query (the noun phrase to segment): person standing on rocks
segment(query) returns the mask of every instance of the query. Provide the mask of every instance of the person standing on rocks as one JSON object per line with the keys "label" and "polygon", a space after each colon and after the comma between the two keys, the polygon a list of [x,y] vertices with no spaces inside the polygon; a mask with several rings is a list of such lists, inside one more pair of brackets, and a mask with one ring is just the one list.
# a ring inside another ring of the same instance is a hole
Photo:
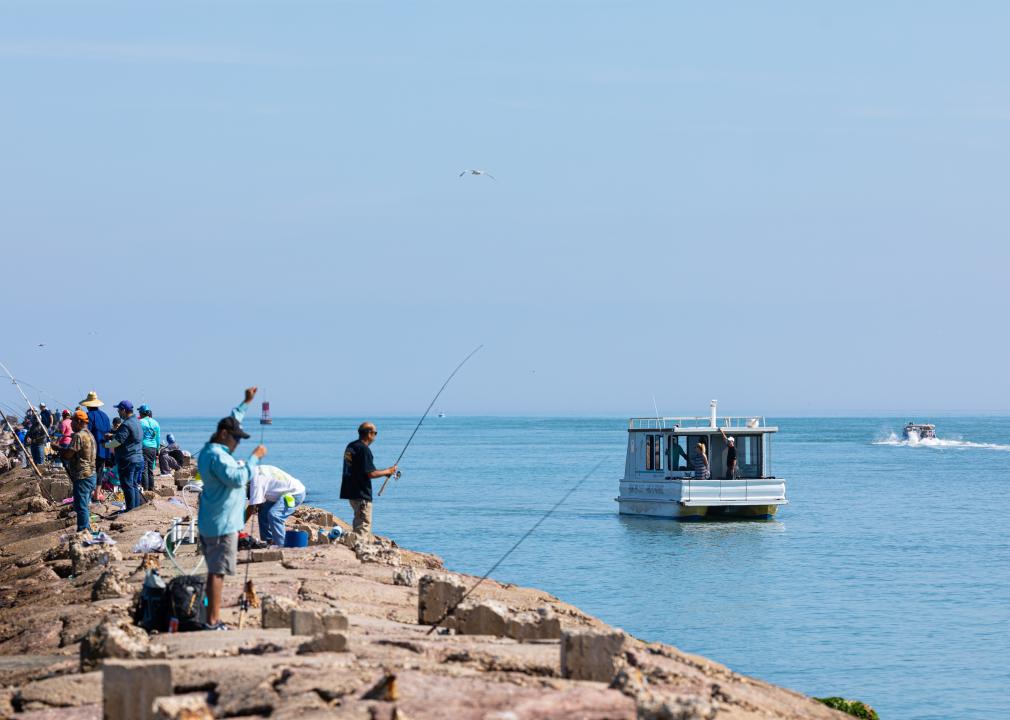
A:
{"label": "person standing on rocks", "polygon": [[73,433],[69,446],[60,452],[61,459],[67,464],[67,471],[72,483],[74,508],[77,520],[76,528],[78,533],[84,530],[91,531],[90,520],[90,502],[97,483],[96,464],[96,442],[88,429],[89,423],[89,414],[82,410],[77,410],[71,420]]}
{"label": "person standing on rocks", "polygon": [[45,461],[45,448],[48,438],[47,431],[38,413],[32,408],[26,416],[24,423],[26,430],[26,438],[34,464],[40,468],[42,467]]}
{"label": "person standing on rocks", "polygon": [[161,433],[160,424],[153,417],[153,412],[147,404],[142,404],[138,409],[140,416],[140,423],[143,433],[142,450],[145,464],[143,480],[144,490],[154,491],[154,469],[158,462],[158,453],[161,443]]}
{"label": "person standing on rocks", "polygon": [[353,511],[353,532],[370,535],[372,523],[372,505],[373,497],[371,479],[395,475],[398,469],[396,465],[379,471],[375,468],[373,456],[370,446],[377,438],[377,430],[374,424],[366,421],[358,427],[358,439],[347,445],[344,455],[342,480],[340,498],[348,500]]}
{"label": "person standing on rocks", "polygon": [[111,422],[109,416],[100,409],[104,404],[98,397],[96,391],[90,391],[84,400],[80,401],[80,405],[85,408],[88,415],[88,428],[95,440],[96,446],[96,474],[101,477],[106,467],[112,464],[110,460],[112,453],[104,445],[105,436],[111,429]]}
{"label": "person standing on rocks", "polygon": [[120,426],[106,435],[106,439],[115,443],[114,452],[120,484],[123,491],[126,511],[130,511],[142,504],[141,486],[144,467],[144,459],[142,447],[143,433],[139,421],[134,413],[134,408],[130,400],[122,400],[115,406],[122,422]]}
{"label": "person standing on rocks", "polygon": [[251,437],[242,429],[241,422],[257,391],[256,387],[246,388],[243,402],[233,409],[231,415],[219,421],[215,432],[199,453],[198,471],[203,483],[197,518],[202,552],[207,565],[206,597],[207,601],[207,630],[223,630],[228,628],[220,619],[220,613],[224,576],[236,573],[238,534],[245,524],[246,486],[256,471],[261,458],[267,454],[266,448],[259,444],[245,463],[235,459],[233,455],[241,440]]}

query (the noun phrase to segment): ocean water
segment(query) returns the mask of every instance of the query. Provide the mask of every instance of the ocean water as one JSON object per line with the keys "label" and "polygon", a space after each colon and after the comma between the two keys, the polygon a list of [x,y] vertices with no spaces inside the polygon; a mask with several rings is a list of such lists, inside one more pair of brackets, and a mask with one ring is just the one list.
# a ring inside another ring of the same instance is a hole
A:
{"label": "ocean water", "polygon": [[[427,419],[400,465],[404,473],[374,505],[375,530],[407,547],[440,555],[451,569],[481,575],[555,502],[602,459],[602,465],[494,574],[495,579],[541,588],[635,635],[708,656],[738,671],[813,695],[842,695],[872,704],[885,720],[1010,717],[1010,495],[1010,418],[935,417],[939,441],[914,444],[898,439],[906,418],[768,419],[781,428],[773,443],[773,473],[786,479],[789,502],[773,521],[688,523],[618,515],[615,499],[626,456],[626,418],[443,418]],[[338,499],[343,447],[354,438],[359,418],[279,418],[263,432],[270,461],[306,482],[309,502],[351,519],[349,508]],[[378,467],[393,463],[417,418],[373,418],[380,431],[373,449]],[[197,450],[214,429],[212,419],[163,419],[186,449]],[[253,439],[236,454],[242,457],[260,437],[252,419]]]}

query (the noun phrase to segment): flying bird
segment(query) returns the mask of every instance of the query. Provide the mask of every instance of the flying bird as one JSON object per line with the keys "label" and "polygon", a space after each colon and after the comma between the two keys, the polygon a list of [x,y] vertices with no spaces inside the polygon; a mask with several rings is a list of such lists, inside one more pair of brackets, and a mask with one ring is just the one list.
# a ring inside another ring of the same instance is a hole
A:
{"label": "flying bird", "polygon": [[39,347],[45,347],[45,343],[40,343],[36,346]]}
{"label": "flying bird", "polygon": [[496,180],[496,178],[488,172],[480,169],[469,169],[462,171],[459,175],[459,177],[462,177],[468,173],[475,176],[486,176],[492,179],[492,180]]}

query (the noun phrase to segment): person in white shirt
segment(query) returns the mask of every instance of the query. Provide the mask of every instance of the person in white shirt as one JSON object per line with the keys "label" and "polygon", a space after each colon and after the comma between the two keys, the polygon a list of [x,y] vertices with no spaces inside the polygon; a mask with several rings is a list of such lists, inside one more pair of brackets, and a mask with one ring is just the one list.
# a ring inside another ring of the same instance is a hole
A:
{"label": "person in white shirt", "polygon": [[256,511],[258,517],[261,539],[271,545],[283,547],[285,539],[285,521],[304,500],[306,492],[305,487],[300,481],[279,468],[269,465],[259,465],[250,482],[249,505],[246,514],[247,519]]}

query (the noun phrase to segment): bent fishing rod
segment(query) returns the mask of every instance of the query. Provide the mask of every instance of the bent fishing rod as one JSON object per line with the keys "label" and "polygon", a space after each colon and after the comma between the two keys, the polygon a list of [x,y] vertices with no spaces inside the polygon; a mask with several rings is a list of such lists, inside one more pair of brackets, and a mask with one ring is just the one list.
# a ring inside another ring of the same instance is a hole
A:
{"label": "bent fishing rod", "polygon": [[521,537],[472,585],[460,599],[456,602],[437,620],[433,623],[426,634],[431,635],[476,589],[496,569],[552,514],[587,480],[597,471],[604,461],[602,458],[593,468],[576,483],[549,509],[545,512],[529,530]]}
{"label": "bent fishing rod", "polygon": [[[466,362],[484,346],[481,344],[468,354],[456,367],[443,384],[432,400],[408,439],[403,449],[393,466],[398,466],[414,437],[420,428],[438,398],[453,378]],[[395,475],[387,476],[380,489],[378,495],[382,495],[390,479],[398,479],[401,474],[398,469]]]}

